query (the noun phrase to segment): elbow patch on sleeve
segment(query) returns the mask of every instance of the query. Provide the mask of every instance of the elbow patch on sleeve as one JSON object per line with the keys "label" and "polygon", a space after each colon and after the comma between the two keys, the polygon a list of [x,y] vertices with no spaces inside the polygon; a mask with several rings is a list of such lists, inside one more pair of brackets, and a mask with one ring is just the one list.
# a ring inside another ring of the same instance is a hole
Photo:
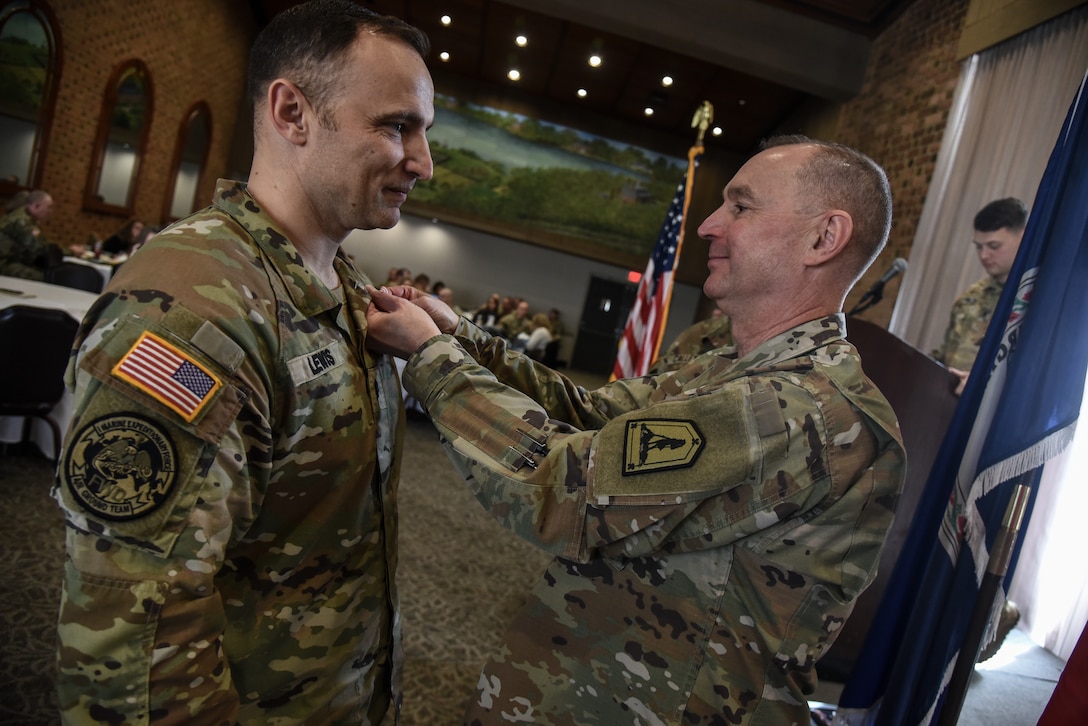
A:
{"label": "elbow patch on sleeve", "polygon": [[588,492],[591,501],[597,505],[618,504],[670,504],[698,500],[745,483],[753,484],[761,477],[765,443],[762,438],[787,438],[786,428],[773,391],[760,385],[753,391],[743,384],[727,386],[711,394],[662,403],[615,419],[603,428],[597,438]]}

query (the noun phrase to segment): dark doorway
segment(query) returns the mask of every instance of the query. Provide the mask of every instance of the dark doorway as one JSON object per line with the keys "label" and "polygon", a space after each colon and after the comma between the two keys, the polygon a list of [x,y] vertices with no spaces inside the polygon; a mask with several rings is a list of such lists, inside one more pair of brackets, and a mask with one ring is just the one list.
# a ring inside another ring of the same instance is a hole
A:
{"label": "dark doorway", "polygon": [[593,276],[590,281],[579,325],[570,367],[582,371],[607,375],[611,373],[617,352],[617,348],[637,293],[637,286],[631,283]]}

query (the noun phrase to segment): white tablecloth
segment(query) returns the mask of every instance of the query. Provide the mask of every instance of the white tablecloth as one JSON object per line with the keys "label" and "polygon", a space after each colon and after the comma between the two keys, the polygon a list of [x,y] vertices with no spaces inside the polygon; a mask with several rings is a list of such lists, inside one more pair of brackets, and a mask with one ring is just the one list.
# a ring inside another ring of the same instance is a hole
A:
{"label": "white tablecloth", "polygon": [[116,261],[109,260],[107,261],[98,261],[94,259],[85,259],[81,257],[73,256],[66,256],[62,259],[66,262],[72,262],[85,265],[94,268],[99,272],[103,279],[103,287],[108,284],[116,268],[119,264],[127,259],[127,255],[123,258],[118,257]]}
{"label": "white tablecloth", "polygon": [[[0,276],[0,310],[15,305],[22,305],[63,310],[79,322],[98,296],[81,290],[18,278]],[[21,438],[24,419],[20,417],[0,416],[0,442],[17,443]],[[47,456],[52,456],[52,433],[45,422],[33,418],[30,438]],[[66,391],[52,413],[54,419],[58,422],[62,435],[66,432],[72,413],[72,396]]]}

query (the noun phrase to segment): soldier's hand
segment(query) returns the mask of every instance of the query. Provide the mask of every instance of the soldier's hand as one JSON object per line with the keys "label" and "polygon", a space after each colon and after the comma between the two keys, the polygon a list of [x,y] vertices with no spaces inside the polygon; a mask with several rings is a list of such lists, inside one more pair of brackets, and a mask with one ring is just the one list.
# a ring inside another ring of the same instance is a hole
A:
{"label": "soldier's hand", "polygon": [[[386,289],[367,287],[372,299],[366,313],[368,329],[366,346],[373,351],[392,354],[402,358],[407,358],[424,343],[441,332],[425,306],[429,304],[422,296],[414,300],[393,294]],[[432,298],[439,305],[443,305]]]}
{"label": "soldier's hand", "polygon": [[954,392],[956,396],[962,395],[964,389],[969,376],[969,371],[965,371],[958,369],[949,367],[948,370],[956,376],[959,380]]}

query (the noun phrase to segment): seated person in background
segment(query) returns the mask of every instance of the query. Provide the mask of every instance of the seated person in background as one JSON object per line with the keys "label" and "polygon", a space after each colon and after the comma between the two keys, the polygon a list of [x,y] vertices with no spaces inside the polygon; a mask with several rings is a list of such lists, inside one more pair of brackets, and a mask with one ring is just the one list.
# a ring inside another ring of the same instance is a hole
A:
{"label": "seated person in background", "polygon": [[719,308],[715,308],[710,317],[695,323],[680,333],[668,348],[657,357],[648,370],[650,376],[676,367],[678,363],[714,349],[733,345],[730,320]]}
{"label": "seated person in background", "polygon": [[501,333],[498,327],[500,301],[501,299],[499,293],[492,293],[484,304],[475,310],[472,315],[472,322],[493,335],[500,335]]}
{"label": "seated person in background", "polygon": [[809,724],[817,661],[835,640],[859,595],[872,583],[905,474],[905,454],[893,409],[863,372],[857,351],[846,339],[843,299],[886,243],[891,223],[891,192],[883,169],[855,150],[798,136],[773,140],[737,172],[724,191],[724,202],[698,229],[710,246],[705,292],[731,319],[736,347],[702,355],[656,377],[619,380],[590,391],[518,353],[409,288],[372,292],[367,344],[407,359],[403,381],[429,412],[452,459],[479,501],[505,526],[556,557],[485,666],[463,722],[492,725],[515,720],[538,723]]}
{"label": "seated person in background", "polygon": [[562,338],[565,332],[565,327],[561,319],[561,315],[559,309],[552,307],[547,314],[549,325],[553,338],[557,339]]}
{"label": "seated person in background", "polygon": [[552,335],[547,313],[537,313],[531,317],[530,330],[528,334],[523,333],[518,336],[519,341],[524,338],[523,351],[534,360],[543,361],[547,346],[556,340]]}
{"label": "seated person in background", "polygon": [[161,231],[161,227],[146,225],[137,237],[130,249],[129,254],[134,254],[137,250],[141,248]]}
{"label": "seated person in background", "polygon": [[54,202],[50,194],[41,190],[33,190],[27,195],[25,204],[17,207],[0,218],[0,275],[43,281],[46,270],[60,262],[64,254],[62,248],[48,241],[42,230],[42,225],[51,215]]}
{"label": "seated person in background", "polygon": [[513,311],[502,316],[498,322],[498,327],[505,338],[512,341],[521,333],[531,333],[531,321],[529,315],[529,302],[522,300],[517,303]]}
{"label": "seated person in background", "polygon": [[977,213],[974,219],[973,244],[987,276],[967,288],[954,302],[942,346],[933,352],[933,357],[948,367],[960,380],[955,392],[958,396],[963,390],[1020,245],[1028,215],[1027,207],[1021,200],[1011,197],[990,202]]}
{"label": "seated person in background", "polygon": [[459,316],[464,314],[463,308],[454,302],[454,290],[445,284],[436,283],[435,287],[442,286],[435,292],[435,296],[453,310]]}
{"label": "seated person in background", "polygon": [[132,219],[123,227],[108,238],[102,243],[101,252],[112,255],[131,254],[133,247],[143,232],[145,225],[141,220]]}

